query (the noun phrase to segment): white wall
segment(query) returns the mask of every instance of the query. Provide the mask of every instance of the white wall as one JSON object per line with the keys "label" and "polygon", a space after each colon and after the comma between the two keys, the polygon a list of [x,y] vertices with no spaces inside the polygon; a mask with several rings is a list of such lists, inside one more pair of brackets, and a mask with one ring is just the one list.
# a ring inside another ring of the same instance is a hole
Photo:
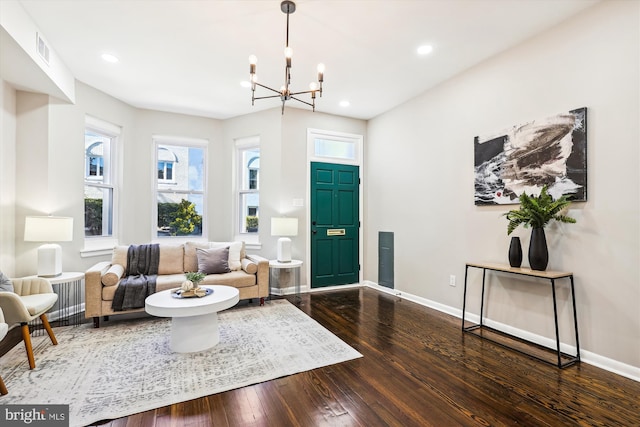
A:
{"label": "white wall", "polygon": [[[370,121],[368,131],[366,190],[366,243],[365,278],[377,282],[377,231],[395,231],[395,288],[449,307],[461,309],[465,261],[490,261],[506,263],[509,238],[506,233],[507,220],[500,215],[515,206],[479,207],[474,205],[473,138],[512,125],[580,107],[588,107],[588,202],[573,204],[570,214],[578,219],[577,224],[552,225],[546,230],[550,253],[549,269],[575,272],[581,347],[586,351],[640,368],[640,270],[640,182],[639,171],[640,63],[639,2],[607,1],[548,31],[461,74],[405,104]],[[554,337],[549,287],[503,275],[493,275],[488,312],[490,318],[543,336]],[[573,344],[567,288],[564,284],[559,294],[563,322],[562,341]],[[521,229],[514,234],[520,236],[526,253],[529,240],[528,230]],[[449,287],[449,275],[456,274],[458,286]],[[477,288],[481,277],[475,273],[469,276]],[[477,290],[469,297],[478,302]]]}
{"label": "white wall", "polygon": [[15,204],[16,191],[15,187],[16,137],[16,91],[0,78],[0,99],[2,103],[0,110],[0,271],[11,277],[15,274]]}
{"label": "white wall", "polygon": [[260,254],[270,259],[275,259],[277,238],[270,235],[270,217],[284,215],[298,218],[299,222],[298,236],[292,237],[292,257],[304,261],[301,271],[302,286],[306,285],[308,263],[306,259],[306,245],[308,244],[306,206],[293,206],[293,199],[307,200],[307,128],[314,128],[362,135],[366,135],[366,121],[341,117],[303,109],[287,107],[282,116],[280,107],[262,112],[225,120],[224,125],[225,141],[231,148],[235,139],[250,136],[260,135],[261,152],[260,173],[260,221],[259,235],[261,246]]}

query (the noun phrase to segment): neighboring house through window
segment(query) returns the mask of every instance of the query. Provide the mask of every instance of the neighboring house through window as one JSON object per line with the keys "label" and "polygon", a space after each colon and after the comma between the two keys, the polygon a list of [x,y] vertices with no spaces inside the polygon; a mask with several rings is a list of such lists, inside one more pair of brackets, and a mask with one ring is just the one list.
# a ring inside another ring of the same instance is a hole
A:
{"label": "neighboring house through window", "polygon": [[238,209],[237,222],[238,226],[237,230],[241,234],[247,233],[257,235],[259,228],[259,204],[260,160],[260,148],[259,137],[249,137],[247,138],[241,138],[236,140],[236,157],[237,161],[236,166],[238,174],[236,181],[237,203]]}
{"label": "neighboring house through window", "polygon": [[155,152],[155,160],[157,167],[155,193],[156,204],[154,225],[156,237],[205,236],[204,227],[206,223],[206,176],[207,140],[173,137],[155,136],[154,140]]}
{"label": "neighboring house through window", "polygon": [[116,169],[116,145],[122,129],[118,126],[87,116],[85,122],[85,133],[84,156],[85,160],[84,193],[84,213],[85,249],[103,248],[116,243],[116,207],[117,202]]}

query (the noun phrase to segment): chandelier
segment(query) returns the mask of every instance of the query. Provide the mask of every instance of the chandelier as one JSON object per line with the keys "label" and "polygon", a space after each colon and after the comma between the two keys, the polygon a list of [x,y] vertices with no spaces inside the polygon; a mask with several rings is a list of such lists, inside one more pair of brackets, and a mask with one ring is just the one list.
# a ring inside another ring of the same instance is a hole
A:
{"label": "chandelier", "polygon": [[[322,95],[322,87],[324,71],[324,65],[319,63],[317,68],[318,76],[318,81],[310,84],[310,89],[305,91],[296,92],[292,92],[290,88],[291,80],[291,74],[292,50],[289,46],[289,15],[295,12],[296,6],[293,1],[286,0],[281,2],[281,11],[287,15],[286,26],[286,42],[284,51],[285,57],[285,74],[284,85],[278,90],[272,88],[257,82],[256,70],[257,58],[254,54],[249,57],[250,69],[250,78],[252,94],[252,107],[257,99],[280,98],[282,102],[282,114],[284,114],[284,109],[286,101],[293,100],[309,105],[315,112],[315,104],[316,94]],[[255,97],[256,85],[275,93],[274,95]],[[297,95],[310,94],[311,103],[301,99]]]}

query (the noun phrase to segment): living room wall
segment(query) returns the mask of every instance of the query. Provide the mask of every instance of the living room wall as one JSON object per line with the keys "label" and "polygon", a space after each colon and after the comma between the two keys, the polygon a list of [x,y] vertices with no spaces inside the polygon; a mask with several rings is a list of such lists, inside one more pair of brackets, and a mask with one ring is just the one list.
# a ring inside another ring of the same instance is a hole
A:
{"label": "living room wall", "polygon": [[266,218],[260,230],[260,244],[252,250],[268,258],[274,258],[277,238],[270,236],[268,219],[272,216],[286,214],[300,218],[300,235],[294,240],[294,256],[305,261],[305,207],[292,208],[292,198],[306,199],[306,129],[313,128],[362,134],[366,133],[366,121],[290,108],[282,116],[278,107],[225,121],[135,108],[81,82],[76,82],[76,104],[65,103],[43,94],[18,91],[3,83],[3,121],[9,125],[3,128],[2,148],[3,152],[2,199],[3,218],[2,223],[3,259],[0,267],[13,276],[31,275],[36,271],[38,242],[23,242],[24,216],[49,214],[74,217],[74,241],[60,243],[63,249],[63,266],[66,271],[84,271],[96,262],[111,259],[107,253],[95,254],[84,252],[83,212],[84,136],[85,116],[89,115],[122,128],[117,154],[122,167],[119,177],[119,244],[147,243],[154,238],[152,230],[153,148],[152,139],[155,134],[204,139],[209,140],[208,203],[208,240],[234,240],[233,210],[234,139],[257,135],[261,136],[261,217]]}
{"label": "living room wall", "polygon": [[[233,150],[235,139],[251,136],[260,136],[261,155],[260,188],[260,216],[262,220],[259,235],[260,248],[259,254],[270,259],[275,259],[277,238],[270,235],[270,218],[274,216],[296,217],[299,221],[298,236],[292,237],[292,257],[304,261],[301,271],[301,284],[306,287],[308,268],[306,249],[308,242],[307,193],[308,189],[307,162],[307,128],[318,129],[362,135],[366,137],[367,121],[310,111],[306,109],[292,108],[288,106],[283,115],[278,107],[260,112],[224,120],[224,134],[225,146]],[[303,206],[294,206],[293,199],[303,199]]]}
{"label": "living room wall", "polygon": [[[479,207],[474,205],[473,137],[575,108],[588,107],[588,202],[573,204],[569,213],[577,219],[577,224],[554,224],[546,229],[550,253],[549,269],[574,272],[580,339],[584,359],[640,378],[640,315],[637,307],[640,300],[640,176],[638,171],[640,128],[640,67],[640,2],[606,1],[516,47],[494,57],[369,122],[366,185],[368,193],[377,195],[367,199],[365,278],[377,283],[377,232],[395,231],[395,288],[458,314],[462,308],[465,263],[488,261],[506,263],[509,238],[506,232],[507,220],[501,215],[516,206]],[[534,280],[514,280],[512,276],[491,273],[488,318],[545,337],[553,338],[553,314],[549,289]],[[567,285],[562,284],[559,298],[563,325],[560,338],[573,345]],[[479,274],[470,272],[472,312],[479,313]],[[513,234],[521,237],[526,258],[530,230],[520,228]],[[456,287],[449,286],[449,275],[456,275]]]}

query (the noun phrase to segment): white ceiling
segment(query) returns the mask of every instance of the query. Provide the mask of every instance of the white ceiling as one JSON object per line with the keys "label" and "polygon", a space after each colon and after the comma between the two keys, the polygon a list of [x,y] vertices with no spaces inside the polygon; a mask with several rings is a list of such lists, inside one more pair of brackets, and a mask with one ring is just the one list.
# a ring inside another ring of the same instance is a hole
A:
{"label": "white ceiling", "polygon": [[[279,100],[258,100],[252,108],[250,90],[239,85],[242,80],[248,80],[248,55],[258,56],[257,74],[261,83],[278,89],[284,82],[284,48],[286,15],[280,11],[280,0],[19,0],[24,8],[77,79],[137,107],[223,119],[279,106]],[[306,90],[310,81],[315,80],[317,62],[326,64],[324,93],[317,103],[317,111],[363,119],[375,117],[464,70],[553,26],[597,2],[590,0],[298,0],[296,12],[290,16],[290,45],[293,49],[292,87],[293,91]],[[416,47],[430,43],[434,49],[430,55],[421,57],[416,54]],[[105,51],[120,58],[117,64],[105,63],[100,56]],[[346,108],[338,106],[344,98],[352,104]],[[307,108],[291,100],[286,106]]]}

